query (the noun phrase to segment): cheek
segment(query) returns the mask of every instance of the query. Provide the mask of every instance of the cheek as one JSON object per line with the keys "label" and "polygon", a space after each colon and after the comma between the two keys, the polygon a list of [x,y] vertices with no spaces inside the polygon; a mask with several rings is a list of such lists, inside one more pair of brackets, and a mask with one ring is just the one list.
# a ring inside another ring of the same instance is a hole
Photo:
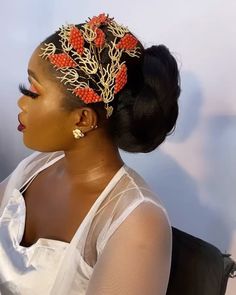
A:
{"label": "cheek", "polygon": [[63,111],[53,109],[41,110],[40,108],[36,108],[30,112],[27,117],[27,125],[24,131],[24,144],[31,149],[40,151],[44,152],[48,152],[60,150],[64,150],[70,142],[72,138],[70,127],[68,123],[69,118],[65,115]]}

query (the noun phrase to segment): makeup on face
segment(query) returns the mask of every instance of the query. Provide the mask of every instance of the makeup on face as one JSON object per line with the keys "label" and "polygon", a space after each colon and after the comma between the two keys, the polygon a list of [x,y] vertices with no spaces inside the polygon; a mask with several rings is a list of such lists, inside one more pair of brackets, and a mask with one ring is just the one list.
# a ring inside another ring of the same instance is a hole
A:
{"label": "makeup on face", "polygon": [[34,85],[32,83],[29,88],[29,91],[33,91],[31,92],[38,94],[38,92]]}
{"label": "makeup on face", "polygon": [[17,128],[18,130],[18,131],[22,132],[25,128],[25,126],[21,123],[20,119],[20,115],[18,113],[18,120],[20,124],[19,124]]}
{"label": "makeup on face", "polygon": [[[19,87],[20,92],[24,95],[27,96],[31,97],[32,99],[36,99],[39,95],[37,90],[33,84],[29,81],[30,83],[30,85],[28,89],[24,84],[20,84]],[[19,124],[17,128],[18,130],[18,131],[22,132],[25,128],[25,127],[20,120],[20,116],[18,114],[18,120],[20,124]]]}
{"label": "makeup on face", "polygon": [[38,92],[35,87],[31,84],[29,88],[27,88],[24,84],[20,84],[19,87],[20,92],[24,95],[27,96],[28,96],[34,99],[38,97],[39,96]]}

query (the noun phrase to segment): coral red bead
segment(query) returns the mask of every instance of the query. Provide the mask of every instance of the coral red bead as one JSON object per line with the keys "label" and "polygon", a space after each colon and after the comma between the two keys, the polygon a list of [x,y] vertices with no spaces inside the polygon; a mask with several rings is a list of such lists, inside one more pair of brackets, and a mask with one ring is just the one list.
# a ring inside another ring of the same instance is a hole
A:
{"label": "coral red bead", "polygon": [[74,27],[73,26],[70,32],[70,35],[69,42],[77,52],[81,55],[83,54],[84,50],[84,40],[83,36],[81,32],[78,28]]}
{"label": "coral red bead", "polygon": [[116,47],[119,49],[131,50],[134,49],[137,45],[138,41],[135,37],[128,33],[129,34],[127,34],[122,38],[121,39],[117,44]]}
{"label": "coral red bead", "polygon": [[99,47],[103,47],[103,46],[105,43],[105,35],[103,31],[101,29],[97,28],[95,32],[96,32],[97,35],[94,41],[96,46]]}
{"label": "coral red bead", "polygon": [[84,88],[78,88],[74,90],[74,93],[75,95],[80,97],[86,104],[88,103],[92,103],[102,101],[101,97],[92,89],[88,87]]}
{"label": "coral red bead", "polygon": [[94,16],[88,23],[91,28],[93,28],[97,26],[98,28],[101,24],[105,23],[107,23],[105,22],[109,19],[108,18],[105,14],[106,13],[103,13],[97,16]]}
{"label": "coral red bead", "polygon": [[114,93],[116,94],[118,92],[124,87],[127,82],[127,68],[125,64],[123,64],[121,68],[117,74],[115,80],[115,84]]}
{"label": "coral red bead", "polygon": [[58,68],[76,67],[77,65],[75,61],[68,55],[66,53],[62,53],[60,54],[53,54],[49,56],[49,58],[50,62]]}

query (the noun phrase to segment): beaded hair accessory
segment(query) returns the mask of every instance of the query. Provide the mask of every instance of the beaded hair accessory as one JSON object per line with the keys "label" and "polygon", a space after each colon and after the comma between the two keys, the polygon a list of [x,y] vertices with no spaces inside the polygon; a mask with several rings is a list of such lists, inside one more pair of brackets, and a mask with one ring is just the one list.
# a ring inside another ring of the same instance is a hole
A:
{"label": "beaded hair accessory", "polygon": [[[41,57],[49,60],[52,65],[62,74],[57,78],[68,87],[67,89],[77,96],[86,104],[99,102],[103,101],[107,112],[107,117],[111,116],[114,107],[108,105],[114,98],[115,94],[119,92],[127,83],[127,67],[125,61],[121,62],[121,58],[124,52],[131,57],[135,57],[139,58],[141,53],[140,47],[138,47],[138,40],[129,32],[128,28],[118,24],[111,18],[103,13],[88,20],[79,29],[74,25],[70,25],[62,26],[59,30],[59,34],[61,46],[60,53],[55,53],[59,49],[52,43],[45,43],[43,48],[41,48],[42,52]],[[104,49],[108,50],[109,61],[105,66],[101,64],[101,54]],[[114,40],[107,42],[105,33],[100,26],[106,26],[107,30],[114,36]],[[97,90],[90,86],[90,82],[97,86]]]}

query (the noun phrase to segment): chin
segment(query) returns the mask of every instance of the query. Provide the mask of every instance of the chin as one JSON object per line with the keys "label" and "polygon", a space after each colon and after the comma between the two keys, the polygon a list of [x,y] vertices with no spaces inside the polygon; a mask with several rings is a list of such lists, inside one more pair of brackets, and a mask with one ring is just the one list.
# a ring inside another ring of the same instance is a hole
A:
{"label": "chin", "polygon": [[55,147],[51,147],[44,145],[34,144],[27,142],[24,141],[24,145],[28,148],[34,151],[42,152],[47,153],[60,151],[63,149],[59,149]]}
{"label": "chin", "polygon": [[[56,136],[44,137],[42,136],[44,135],[36,136],[30,132],[30,134],[24,133],[23,138],[23,142],[26,147],[30,149],[35,151],[47,153],[60,151],[64,151],[65,145],[65,143],[58,141]],[[52,140],[52,138],[55,138],[55,140]]]}

